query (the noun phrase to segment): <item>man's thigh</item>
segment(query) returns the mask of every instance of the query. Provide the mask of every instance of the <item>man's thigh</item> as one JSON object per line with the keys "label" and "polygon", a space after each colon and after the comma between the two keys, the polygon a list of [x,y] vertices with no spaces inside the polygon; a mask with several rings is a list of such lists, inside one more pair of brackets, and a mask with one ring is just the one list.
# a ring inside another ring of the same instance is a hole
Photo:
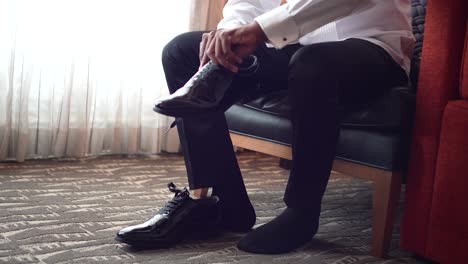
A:
{"label": "man's thigh", "polygon": [[317,98],[318,100],[329,99],[336,99],[343,108],[352,108],[367,103],[392,87],[407,84],[407,77],[405,72],[384,49],[368,41],[359,39],[349,39],[344,41],[320,43],[304,46],[295,53],[291,59],[289,76],[290,80],[289,89],[295,89],[294,93],[305,99]]}
{"label": "man's thigh", "polygon": [[255,74],[247,77],[245,76],[235,75],[233,81],[226,97],[225,104],[232,104],[242,99],[247,101],[268,93],[279,90],[286,90],[288,86],[288,67],[292,54],[302,46],[298,44],[290,45],[282,49],[271,48],[266,46],[264,43],[255,50],[254,54],[257,58],[259,63],[259,67]]}

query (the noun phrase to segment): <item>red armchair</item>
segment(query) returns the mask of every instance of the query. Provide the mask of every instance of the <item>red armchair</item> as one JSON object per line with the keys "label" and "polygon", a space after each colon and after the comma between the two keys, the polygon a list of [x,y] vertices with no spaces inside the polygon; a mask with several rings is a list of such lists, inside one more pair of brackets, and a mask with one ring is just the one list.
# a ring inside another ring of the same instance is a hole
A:
{"label": "red armchair", "polygon": [[407,180],[406,205],[401,231],[401,246],[426,258],[443,263],[468,263],[468,32],[468,0],[429,0],[427,7],[425,35],[419,80],[411,156]]}

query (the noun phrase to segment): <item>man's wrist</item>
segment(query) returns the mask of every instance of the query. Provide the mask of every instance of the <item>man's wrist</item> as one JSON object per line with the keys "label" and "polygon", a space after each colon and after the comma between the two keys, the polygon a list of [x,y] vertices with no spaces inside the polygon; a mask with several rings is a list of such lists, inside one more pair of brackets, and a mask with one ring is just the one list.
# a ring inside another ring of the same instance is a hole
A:
{"label": "man's wrist", "polygon": [[255,21],[248,25],[250,29],[249,30],[254,34],[256,38],[258,43],[263,43],[267,41],[268,39],[265,33],[258,23]]}

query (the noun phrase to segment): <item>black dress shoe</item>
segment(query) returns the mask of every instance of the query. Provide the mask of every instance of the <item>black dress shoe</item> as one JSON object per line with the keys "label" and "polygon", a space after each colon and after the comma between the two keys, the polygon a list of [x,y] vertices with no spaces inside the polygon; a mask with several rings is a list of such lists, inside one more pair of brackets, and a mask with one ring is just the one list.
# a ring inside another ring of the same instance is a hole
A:
{"label": "black dress shoe", "polygon": [[161,248],[166,248],[172,246],[186,237],[198,232],[203,233],[215,232],[220,227],[221,216],[218,204],[219,200],[217,196],[212,196],[200,199],[193,199],[189,197],[189,193],[186,188],[179,190],[172,182],[168,184],[169,190],[175,194],[172,200],[166,203],[164,207],[154,216],[144,223],[127,227],[121,230],[117,233],[115,238],[117,241],[140,247]]}
{"label": "black dress shoe", "polygon": [[[172,94],[158,99],[154,106],[153,110],[164,115],[178,117],[183,117],[210,113],[217,110],[221,101],[226,93],[232,81],[234,74],[222,66],[211,61],[205,65],[182,87]],[[256,57],[252,55],[244,60],[243,64],[239,66],[239,70],[238,74],[241,76],[249,76],[255,73],[258,68],[258,61]]]}

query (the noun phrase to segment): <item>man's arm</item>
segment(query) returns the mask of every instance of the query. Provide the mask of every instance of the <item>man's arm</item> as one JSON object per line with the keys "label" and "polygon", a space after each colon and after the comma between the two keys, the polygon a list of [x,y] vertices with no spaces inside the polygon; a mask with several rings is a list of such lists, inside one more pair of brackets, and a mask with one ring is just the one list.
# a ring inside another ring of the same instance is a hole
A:
{"label": "man's arm", "polygon": [[[257,26],[257,32],[264,36],[262,31],[254,21],[255,18],[279,6],[282,0],[229,0],[226,4],[223,10],[223,18],[217,26],[218,30],[203,34],[202,40],[200,44],[200,68],[210,60],[211,60],[224,66],[234,72],[238,70],[236,64],[240,64],[245,52],[249,53],[251,49],[243,50],[238,46],[236,54],[233,50],[231,41],[232,37],[230,30],[251,24]],[[248,41],[251,42],[248,46],[256,45],[267,40],[253,39],[251,34]]]}
{"label": "man's arm", "polygon": [[287,3],[257,17],[255,19],[262,29],[267,37],[269,42],[277,48],[281,48],[291,43],[295,42],[301,37],[308,33],[313,31],[329,23],[357,12],[365,10],[375,5],[373,0],[289,0]]}
{"label": "man's arm", "polygon": [[[274,45],[277,48],[281,48],[291,43],[295,42],[304,35],[329,23],[352,14],[366,10],[375,5],[374,0],[290,0],[286,3],[258,16],[254,16],[258,13],[258,8],[269,3],[270,8],[274,7],[272,2],[279,5],[281,0],[231,0],[231,6],[228,6],[227,17],[224,23],[234,28],[227,30],[223,29],[204,35],[204,39],[200,45],[201,65],[207,62],[208,58],[224,66],[232,71],[236,72],[238,69],[236,65],[240,63],[242,58],[253,53],[258,45],[267,41]],[[234,24],[234,16],[229,14],[229,9],[235,6],[238,8],[244,4],[249,7],[248,16],[245,20]],[[251,18],[253,22],[248,22]],[[244,25],[241,23],[248,23]]]}
{"label": "man's arm", "polygon": [[217,27],[219,29],[231,29],[239,27],[253,22],[255,18],[267,12],[272,10],[280,5],[281,1],[282,0],[229,0],[224,7],[223,12],[223,19],[219,23]]}

